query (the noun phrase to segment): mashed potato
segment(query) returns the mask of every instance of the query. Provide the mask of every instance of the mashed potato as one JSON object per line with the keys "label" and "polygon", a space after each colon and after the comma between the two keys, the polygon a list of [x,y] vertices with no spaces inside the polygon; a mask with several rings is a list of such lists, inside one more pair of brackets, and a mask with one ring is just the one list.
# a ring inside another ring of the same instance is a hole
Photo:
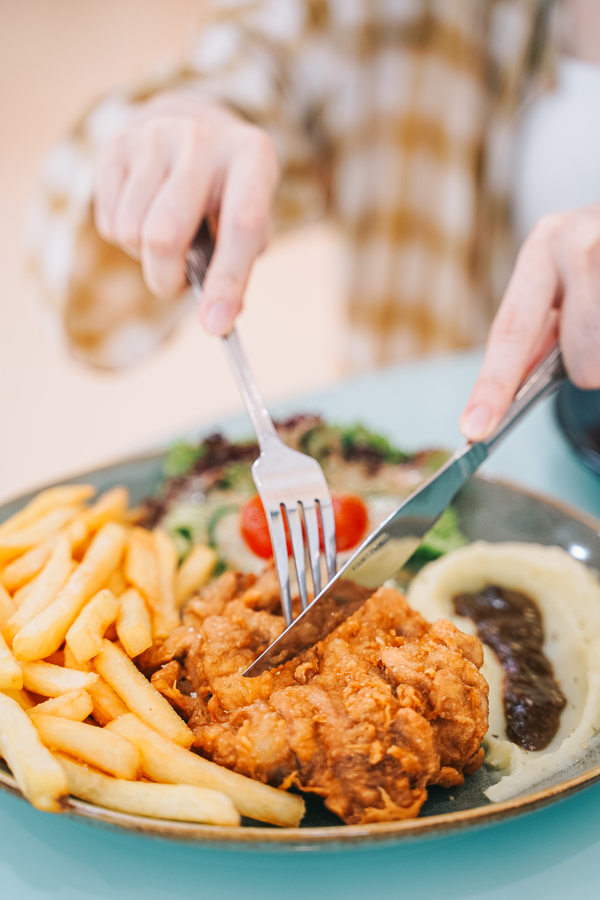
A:
{"label": "mashed potato", "polygon": [[476,626],[471,620],[455,614],[452,600],[457,593],[476,592],[490,584],[527,594],[536,601],[542,613],[545,630],[544,652],[553,664],[556,677],[568,702],[562,713],[560,728],[551,743],[542,751],[528,752],[507,740],[502,701],[502,670],[492,650],[485,645],[482,673],[490,685],[490,725],[486,739],[486,763],[505,773],[499,782],[485,792],[490,800],[501,801],[528,790],[535,784],[567,767],[585,754],[588,742],[600,730],[600,584],[589,569],[560,548],[521,543],[489,543],[480,541],[450,553],[426,566],[412,582],[408,594],[409,604],[431,622],[440,617],[449,619],[465,632],[477,634]]}

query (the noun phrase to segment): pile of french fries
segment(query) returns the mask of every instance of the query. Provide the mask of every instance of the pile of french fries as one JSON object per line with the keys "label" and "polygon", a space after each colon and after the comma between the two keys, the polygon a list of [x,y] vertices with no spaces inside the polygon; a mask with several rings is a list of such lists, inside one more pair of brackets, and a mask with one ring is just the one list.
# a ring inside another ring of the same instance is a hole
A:
{"label": "pile of french fries", "polygon": [[64,485],[44,491],[0,527],[0,751],[25,797],[41,811],[60,812],[68,795],[121,812],[164,819],[236,826],[242,815],[281,826],[297,826],[305,810],[302,799],[223,768],[190,751],[194,735],[172,707],[137,668],[133,659],[156,642],[161,642],[180,623],[179,608],[210,579],[216,560],[212,549],[196,545],[180,567],[171,538],[159,528],[151,532],[135,525],[137,513],[128,510],[128,492],[122,487],[113,488],[88,505],[96,490],[91,485]]}

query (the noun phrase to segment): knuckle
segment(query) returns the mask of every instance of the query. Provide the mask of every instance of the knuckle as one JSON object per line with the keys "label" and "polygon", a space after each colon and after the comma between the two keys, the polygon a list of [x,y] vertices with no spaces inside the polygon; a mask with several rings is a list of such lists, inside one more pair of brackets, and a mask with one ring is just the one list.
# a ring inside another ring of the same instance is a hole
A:
{"label": "knuckle", "polygon": [[141,241],[151,254],[161,257],[172,257],[179,254],[181,247],[181,230],[173,216],[162,215],[159,222],[150,221],[142,226]]}
{"label": "knuckle", "polygon": [[546,244],[553,241],[562,231],[566,223],[567,215],[563,213],[550,213],[541,217],[534,227],[529,237],[525,243],[541,243]]}
{"label": "knuckle", "polygon": [[504,399],[507,393],[507,386],[501,379],[484,375],[480,377],[477,389],[477,393],[473,405],[478,402],[484,402],[490,405],[495,406]]}
{"label": "knuckle", "polygon": [[232,273],[223,271],[215,271],[209,274],[206,287],[207,293],[209,293],[213,300],[218,300],[227,302],[232,308],[241,305],[241,296],[243,292],[245,284],[244,279]]}
{"label": "knuckle", "polygon": [[518,309],[511,307],[505,307],[498,314],[492,326],[490,339],[498,343],[513,345],[521,343],[526,338],[526,333]]}
{"label": "knuckle", "polygon": [[574,268],[575,274],[586,276],[597,270],[600,263],[600,222],[588,221],[581,226],[574,235],[572,239],[570,251],[571,262]]}
{"label": "knuckle", "polygon": [[241,205],[236,211],[233,216],[232,226],[237,235],[245,239],[249,239],[256,244],[260,244],[265,241],[268,231],[268,216],[265,210],[263,203],[258,200],[250,200]]}
{"label": "knuckle", "polygon": [[115,224],[114,231],[116,240],[120,245],[129,247],[138,248],[139,244],[139,222],[134,221],[130,216],[124,217],[119,216]]}

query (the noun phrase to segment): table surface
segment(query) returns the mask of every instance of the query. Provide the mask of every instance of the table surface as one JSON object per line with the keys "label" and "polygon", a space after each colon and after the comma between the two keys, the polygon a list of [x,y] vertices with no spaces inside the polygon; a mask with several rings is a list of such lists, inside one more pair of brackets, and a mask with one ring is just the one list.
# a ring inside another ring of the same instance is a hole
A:
{"label": "table surface", "polygon": [[[81,823],[38,812],[24,802],[7,795],[0,795],[0,898],[9,900],[146,900],[194,898],[259,900],[305,900],[309,898],[409,898],[415,900],[467,898],[492,900],[530,898],[600,898],[600,784],[555,805],[508,822],[442,838],[433,838],[375,849],[330,852],[278,853],[237,852],[177,844],[106,832]],[[274,411],[321,411],[332,420],[343,422],[359,420],[385,432],[403,447],[460,446],[456,422],[480,362],[478,352],[427,360],[346,382],[326,392],[281,404]],[[581,507],[600,517],[600,479],[581,466],[556,428],[551,404],[546,403],[520,425],[493,457],[492,469],[513,481]]]}

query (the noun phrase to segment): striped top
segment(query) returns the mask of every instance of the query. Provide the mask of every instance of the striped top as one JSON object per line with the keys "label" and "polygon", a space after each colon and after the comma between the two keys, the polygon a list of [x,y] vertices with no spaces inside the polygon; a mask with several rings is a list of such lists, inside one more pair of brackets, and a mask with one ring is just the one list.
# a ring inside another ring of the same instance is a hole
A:
{"label": "striped top", "polygon": [[349,371],[363,370],[424,352],[468,346],[483,341],[514,260],[509,203],[512,139],[520,106],[550,73],[552,3],[547,0],[213,0],[210,16],[187,61],[155,74],[148,82],[107,96],[78,122],[69,136],[49,155],[28,225],[29,269],[49,325],[60,334],[73,354],[98,367],[115,368],[136,360],[168,335],[189,303],[189,297],[174,303],[154,299],[143,285],[139,265],[122,252],[102,242],[93,227],[90,201],[93,160],[102,142],[125,123],[135,105],[163,89],[185,89],[225,103],[270,132],[282,161],[283,177],[276,203],[276,222],[283,227],[330,214],[347,236],[348,262],[346,363]]}

